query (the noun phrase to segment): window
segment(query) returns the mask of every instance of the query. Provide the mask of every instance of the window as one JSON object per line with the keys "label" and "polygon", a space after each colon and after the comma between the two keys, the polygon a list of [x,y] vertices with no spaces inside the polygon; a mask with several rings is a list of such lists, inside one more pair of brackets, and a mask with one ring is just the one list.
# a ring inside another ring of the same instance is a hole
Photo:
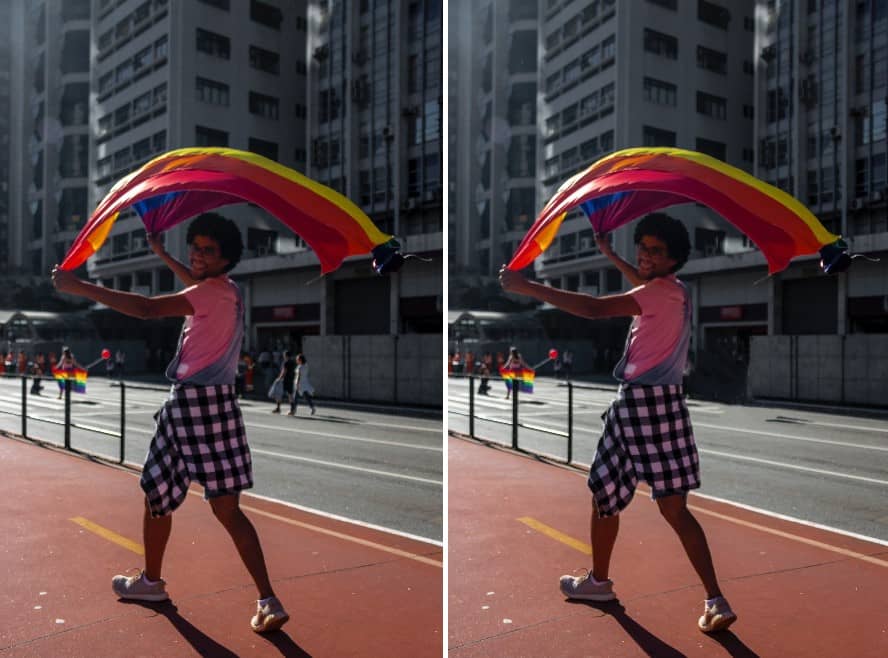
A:
{"label": "window", "polygon": [[677,59],[678,53],[678,41],[676,37],[645,28],[644,33],[644,48],[646,51],[666,57],[670,59]]}
{"label": "window", "polygon": [[204,4],[215,7],[221,9],[225,11],[229,11],[230,0],[198,0]]}
{"label": "window", "polygon": [[652,78],[644,77],[644,100],[650,102],[661,105],[676,106],[677,102],[677,86],[670,83]]}
{"label": "window", "polygon": [[615,35],[611,35],[603,41],[601,45],[602,61],[604,65],[615,57]]}
{"label": "window", "polygon": [[752,61],[748,60],[743,60],[743,70],[744,74],[750,75],[754,75],[755,71],[754,65],[753,65]]}
{"label": "window", "polygon": [[133,68],[135,73],[139,73],[143,69],[150,66],[153,60],[152,53],[152,47],[148,46],[134,55],[133,60]]}
{"label": "window", "polygon": [[674,11],[678,9],[677,8],[678,0],[646,0],[649,2]]}
{"label": "window", "polygon": [[278,147],[277,143],[250,137],[248,143],[248,150],[263,156],[269,159],[277,161],[278,155]]}
{"label": "window", "polygon": [[196,100],[211,104],[225,106],[229,106],[229,85],[201,77],[196,77]]}
{"label": "window", "polygon": [[745,104],[743,106],[743,118],[754,119],[754,106]]}
{"label": "window", "polygon": [[196,126],[195,133],[195,141],[197,146],[225,147],[228,146],[228,133],[224,131],[201,126]]}
{"label": "window", "polygon": [[697,92],[697,111],[698,113],[718,119],[726,119],[726,111],[727,99],[702,92]]}
{"label": "window", "polygon": [[224,59],[230,59],[230,40],[228,37],[205,30],[197,27],[196,34],[196,46],[198,51],[217,57]]}
{"label": "window", "polygon": [[667,147],[674,147],[676,144],[676,132],[665,130],[649,126],[643,126],[643,142],[644,146],[651,146],[656,147],[660,146]]}
{"label": "window", "polygon": [[155,153],[165,151],[166,149],[166,131],[164,130],[156,133],[152,136],[152,145]]}
{"label": "window", "polygon": [[87,173],[89,156],[88,139],[88,135],[68,135],[63,138],[59,164],[59,171],[62,177],[86,177]]}
{"label": "window", "polygon": [[256,114],[267,118],[277,120],[278,116],[279,101],[277,98],[250,91],[249,96],[249,110],[252,114]]}
{"label": "window", "polygon": [[696,140],[696,150],[723,161],[726,161],[726,144],[719,142],[698,137]]}
{"label": "window", "polygon": [[156,106],[165,104],[167,99],[167,83],[163,83],[153,89],[153,105]]}
{"label": "window", "polygon": [[88,110],[89,84],[85,82],[81,83],[69,83],[64,86],[61,102],[61,109],[60,118],[63,126],[86,125],[88,118]]}
{"label": "window", "polygon": [[697,64],[698,68],[702,68],[723,75],[727,74],[727,54],[725,53],[710,49],[703,46],[697,46]]}
{"label": "window", "polygon": [[698,18],[703,22],[723,30],[727,30],[731,18],[729,10],[714,3],[706,0],[698,0]]}
{"label": "window", "polygon": [[249,51],[250,63],[251,67],[272,74],[278,75],[280,67],[280,57],[278,53],[270,51],[251,45]]}
{"label": "window", "polygon": [[150,138],[145,138],[134,143],[132,147],[132,156],[134,161],[139,162],[147,159],[151,156],[153,152]]}
{"label": "window", "polygon": [[134,117],[150,111],[152,105],[151,96],[151,92],[149,91],[135,98],[132,104],[132,113]]}
{"label": "window", "polygon": [[250,16],[251,20],[276,30],[280,30],[283,17],[281,10],[277,7],[258,0],[251,0],[250,9]]}
{"label": "window", "polygon": [[165,35],[155,41],[154,46],[155,54],[154,61],[159,63],[166,59],[168,46],[168,37]]}

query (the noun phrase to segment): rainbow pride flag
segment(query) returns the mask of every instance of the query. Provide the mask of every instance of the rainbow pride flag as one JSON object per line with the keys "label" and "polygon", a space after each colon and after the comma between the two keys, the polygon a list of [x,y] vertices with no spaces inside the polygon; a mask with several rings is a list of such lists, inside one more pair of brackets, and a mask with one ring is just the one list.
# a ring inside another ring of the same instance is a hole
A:
{"label": "rainbow pride flag", "polygon": [[66,380],[71,380],[71,390],[78,393],[86,393],[87,371],[82,368],[76,368],[65,370],[53,367],[52,372],[61,390],[64,390]]}
{"label": "rainbow pride flag", "polygon": [[501,368],[500,373],[509,391],[513,390],[513,386],[517,386],[519,391],[525,393],[533,393],[533,384],[535,376],[535,372],[530,369],[507,369]]}

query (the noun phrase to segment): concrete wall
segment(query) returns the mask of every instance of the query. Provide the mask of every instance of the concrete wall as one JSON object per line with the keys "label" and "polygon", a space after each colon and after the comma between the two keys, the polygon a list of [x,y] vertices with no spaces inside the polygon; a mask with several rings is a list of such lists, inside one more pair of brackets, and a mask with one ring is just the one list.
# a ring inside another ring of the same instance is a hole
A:
{"label": "concrete wall", "polygon": [[438,334],[406,334],[397,336],[383,335],[361,336],[306,336],[303,340],[303,350],[311,367],[311,380],[318,396],[339,399],[442,407],[444,366],[442,354],[442,336]]}
{"label": "concrete wall", "polygon": [[888,406],[888,335],[864,334],[853,334],[845,336],[826,335],[808,336],[770,336],[752,337],[748,381],[748,392],[750,396],[864,405],[883,407]]}

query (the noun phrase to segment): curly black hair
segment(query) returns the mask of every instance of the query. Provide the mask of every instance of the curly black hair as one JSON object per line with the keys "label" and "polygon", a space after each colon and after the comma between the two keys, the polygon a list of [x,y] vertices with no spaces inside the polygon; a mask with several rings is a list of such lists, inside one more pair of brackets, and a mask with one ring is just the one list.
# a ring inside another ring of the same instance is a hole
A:
{"label": "curly black hair", "polygon": [[688,259],[690,251],[690,242],[687,230],[682,222],[663,213],[651,213],[637,223],[634,233],[634,244],[639,244],[642,238],[647,235],[661,240],[666,244],[669,256],[677,262],[670,271],[675,272],[682,268]]}
{"label": "curly black hair", "polygon": [[235,222],[217,213],[208,212],[200,215],[192,221],[188,228],[186,239],[186,244],[191,245],[196,236],[208,237],[218,242],[222,258],[228,261],[224,271],[228,272],[238,264],[242,256],[244,247],[241,234]]}

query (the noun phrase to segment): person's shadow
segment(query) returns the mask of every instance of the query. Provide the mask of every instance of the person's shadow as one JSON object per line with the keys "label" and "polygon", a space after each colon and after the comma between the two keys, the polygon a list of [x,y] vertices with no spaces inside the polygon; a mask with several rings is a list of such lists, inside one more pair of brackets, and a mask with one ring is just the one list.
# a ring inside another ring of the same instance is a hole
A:
{"label": "person's shadow", "polygon": [[[586,605],[613,617],[625,631],[648,656],[659,658],[684,658],[686,655],[654,635],[626,613],[625,608],[619,601],[595,602],[573,600],[568,602],[573,604]],[[735,658],[758,658],[758,654],[747,647],[735,634],[728,630],[707,636],[723,646],[728,653]]]}
{"label": "person's shadow", "polygon": [[[180,634],[194,649],[200,656],[209,656],[213,658],[240,658],[237,654],[204,633],[179,614],[176,606],[169,600],[156,603],[121,599],[120,602],[129,605],[137,605],[151,610],[167,618]],[[302,649],[285,631],[281,630],[260,636],[269,643],[273,645],[280,651],[281,655],[290,658],[311,658],[311,654]]]}

